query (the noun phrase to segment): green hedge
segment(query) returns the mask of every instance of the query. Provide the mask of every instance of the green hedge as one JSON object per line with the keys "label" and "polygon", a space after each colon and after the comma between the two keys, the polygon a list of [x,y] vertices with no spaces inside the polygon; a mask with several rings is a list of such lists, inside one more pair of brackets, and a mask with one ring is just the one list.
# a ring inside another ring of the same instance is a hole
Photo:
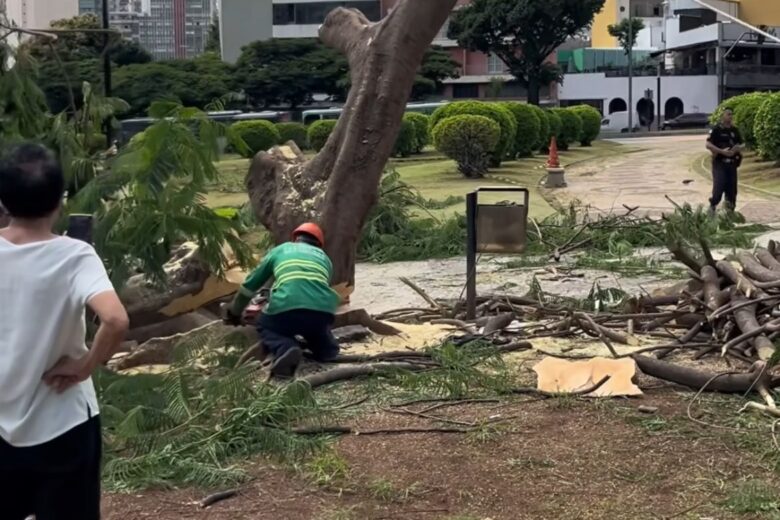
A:
{"label": "green hedge", "polygon": [[780,160],[780,94],[768,94],[764,99],[755,117],[754,133],[758,151],[763,158],[771,160]]}
{"label": "green hedge", "polygon": [[288,122],[275,124],[278,132],[279,132],[280,136],[279,144],[284,144],[290,141],[294,141],[301,150],[308,148],[308,137],[306,128],[302,123]]}
{"label": "green hedge", "polygon": [[561,125],[557,138],[558,147],[562,150],[567,150],[569,146],[578,141],[582,131],[582,121],[581,117],[571,110],[566,108],[553,108],[552,111],[560,117]]}
{"label": "green hedge", "polygon": [[529,104],[517,102],[506,102],[502,104],[512,113],[517,125],[515,142],[512,156],[526,157],[531,156],[537,148],[540,141],[541,129],[541,123],[539,114]]}
{"label": "green hedge", "polygon": [[757,143],[755,133],[755,124],[760,107],[770,94],[764,93],[752,93],[746,95],[742,101],[738,104],[734,111],[734,124],[738,129],[747,146],[751,148],[757,148]]}
{"label": "green hedge", "polygon": [[598,110],[589,105],[578,105],[568,109],[579,115],[582,121],[582,128],[579,139],[582,146],[590,146],[598,137],[600,133],[602,116]]}
{"label": "green hedge", "polygon": [[393,154],[394,156],[407,157],[415,153],[417,147],[416,128],[414,123],[408,119],[404,118],[401,123],[401,126],[395,144]]}
{"label": "green hedge", "polygon": [[412,123],[415,129],[415,153],[420,153],[430,142],[430,133],[429,129],[430,119],[427,115],[421,113],[409,112],[404,115],[404,119]]}
{"label": "green hedge", "polygon": [[320,120],[314,122],[308,127],[307,134],[309,146],[316,151],[320,151],[324,146],[337,123],[337,120]]}
{"label": "green hedge", "polygon": [[456,161],[459,171],[467,177],[480,177],[486,173],[489,165],[491,155],[498,145],[501,138],[501,126],[494,120],[485,116],[464,114],[445,118],[438,120],[432,131],[433,140],[437,149],[452,159]]}
{"label": "green hedge", "polygon": [[540,150],[549,145],[550,140],[552,136],[550,126],[549,119],[545,111],[538,106],[529,104],[528,106],[538,117],[540,124],[539,138],[533,150]]}
{"label": "green hedge", "polygon": [[500,166],[501,160],[509,154],[513,148],[516,134],[516,123],[512,114],[508,109],[498,104],[475,101],[460,101],[447,104],[439,108],[431,115],[430,127],[434,132],[438,123],[444,119],[459,115],[478,115],[489,118],[497,123],[500,129],[500,134],[498,142],[492,151],[490,162],[490,166]]}
{"label": "green hedge", "polygon": [[252,157],[257,153],[261,151],[266,151],[279,143],[280,139],[279,133],[273,123],[263,120],[256,120],[252,121],[242,121],[235,123],[231,126],[232,131],[246,143],[247,149],[243,155],[247,157]]}
{"label": "green hedge", "polygon": [[563,123],[559,114],[553,109],[546,109],[544,112],[548,122],[549,132],[549,137],[541,148],[545,152],[548,148],[552,137],[556,137],[557,140],[562,130]]}

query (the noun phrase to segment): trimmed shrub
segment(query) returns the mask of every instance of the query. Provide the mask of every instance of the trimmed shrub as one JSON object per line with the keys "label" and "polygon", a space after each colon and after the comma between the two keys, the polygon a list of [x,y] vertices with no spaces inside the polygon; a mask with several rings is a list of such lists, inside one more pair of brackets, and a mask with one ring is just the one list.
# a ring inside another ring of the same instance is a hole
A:
{"label": "trimmed shrub", "polygon": [[279,133],[273,123],[263,120],[256,120],[254,121],[241,121],[233,124],[231,127],[234,133],[246,143],[247,149],[244,154],[247,157],[253,157],[256,153],[267,150],[279,143],[280,137]]}
{"label": "trimmed shrub", "polygon": [[558,134],[557,144],[560,150],[567,150],[570,145],[578,141],[582,131],[582,119],[577,113],[567,108],[553,108],[552,111],[559,116],[561,123],[560,130]]}
{"label": "trimmed shrub", "polygon": [[563,123],[559,114],[552,109],[545,109],[544,113],[547,119],[549,131],[549,136],[543,144],[541,148],[542,151],[547,151],[552,137],[558,138],[561,132]]}
{"label": "trimmed shrub", "polygon": [[755,123],[758,112],[761,106],[768,96],[768,93],[757,93],[746,94],[743,100],[739,103],[734,111],[734,123],[744,140],[746,145],[752,148],[756,148],[757,144],[755,134]]}
{"label": "trimmed shrub", "polygon": [[492,119],[484,116],[464,114],[441,119],[437,123],[433,128],[432,134],[434,143],[437,149],[452,159],[456,161],[459,171],[467,177],[481,177],[487,171],[491,153],[496,149],[501,138],[501,126]]}
{"label": "trimmed shrub", "polygon": [[279,144],[284,144],[289,141],[294,141],[298,147],[302,150],[306,149],[308,146],[307,128],[302,123],[288,122],[284,122],[282,123],[277,123],[276,128],[280,135]]}
{"label": "trimmed shrub", "polygon": [[570,108],[570,110],[576,113],[582,119],[582,128],[579,139],[582,146],[591,146],[592,142],[596,140],[600,133],[602,116],[600,112],[595,108],[589,105],[578,105]]}
{"label": "trimmed shrub", "polygon": [[427,115],[421,113],[409,112],[404,115],[404,120],[408,120],[414,125],[415,131],[415,153],[420,153],[430,142],[430,133],[429,129],[430,119]]}
{"label": "trimmed shrub", "polygon": [[404,117],[401,123],[400,131],[396,140],[393,152],[394,157],[395,156],[407,157],[416,152],[417,141],[416,134],[416,129],[414,123]]}
{"label": "trimmed shrub", "polygon": [[754,132],[759,154],[765,159],[774,160],[780,160],[780,94],[772,94],[766,96],[759,109],[755,117],[755,123]]}
{"label": "trimmed shrub", "polygon": [[337,120],[320,120],[314,122],[308,127],[307,134],[309,146],[315,151],[320,151],[324,146],[337,123]]}
{"label": "trimmed shrub", "polygon": [[461,101],[448,104],[438,108],[431,116],[430,127],[433,132],[438,124],[443,119],[459,115],[478,115],[489,118],[497,123],[500,129],[499,141],[491,152],[490,165],[495,167],[500,165],[502,159],[510,153],[514,145],[516,126],[514,118],[509,110],[495,103],[487,103],[476,101]]}
{"label": "trimmed shrub", "polygon": [[551,133],[549,119],[544,110],[538,106],[530,104],[526,105],[531,109],[532,109],[539,119],[540,125],[539,139],[534,147],[534,150],[539,150],[549,145],[550,139],[552,135]]}
{"label": "trimmed shrub", "polygon": [[540,140],[541,124],[540,118],[536,111],[529,105],[525,103],[515,102],[507,102],[502,104],[512,113],[517,125],[516,136],[512,156],[527,157],[532,155]]}

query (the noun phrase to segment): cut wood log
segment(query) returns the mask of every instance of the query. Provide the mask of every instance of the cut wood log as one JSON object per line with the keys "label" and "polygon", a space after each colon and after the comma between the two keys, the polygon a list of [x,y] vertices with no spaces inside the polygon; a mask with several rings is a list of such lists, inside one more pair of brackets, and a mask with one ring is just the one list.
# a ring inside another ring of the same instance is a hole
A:
{"label": "cut wood log", "polygon": [[717,270],[733,283],[736,284],[737,289],[749,298],[756,297],[763,297],[767,295],[761,290],[750,280],[742,274],[738,272],[734,265],[727,261],[724,260],[717,263]]}
{"label": "cut wood log", "polygon": [[705,313],[707,318],[715,311],[727,303],[726,296],[720,288],[720,281],[718,273],[716,269],[708,265],[703,267],[700,273],[703,283],[703,295],[706,306]]}
{"label": "cut wood log", "polygon": [[162,322],[152,324],[130,330],[125,339],[142,343],[154,338],[171,336],[177,334],[187,332],[213,322],[219,317],[203,312],[194,312],[181,315]]}
{"label": "cut wood log", "polygon": [[356,325],[360,325],[379,335],[400,335],[402,332],[398,329],[386,323],[374,319],[369,315],[365,309],[350,309],[346,307],[341,307],[336,313],[333,328],[337,328]]}
{"label": "cut wood log", "polygon": [[780,273],[780,262],[767,250],[762,248],[758,248],[755,253],[757,259],[765,268],[769,269],[774,272]]}
{"label": "cut wood log", "polygon": [[[743,305],[748,302],[747,298],[738,293],[731,299],[736,305],[742,305],[740,308],[734,312],[734,318],[739,328],[744,334],[753,333],[757,333],[757,335],[751,338],[750,342],[755,349],[760,359],[767,360],[771,358],[775,351],[773,343],[767,337],[764,333],[759,333],[761,326],[758,322],[756,315],[757,305]],[[725,353],[727,349],[726,344],[722,353]]]}
{"label": "cut wood log", "polygon": [[514,313],[504,313],[490,318],[484,327],[482,334],[487,335],[502,330],[508,326],[514,321],[515,317]]}
{"label": "cut wood log", "polygon": [[762,265],[753,255],[746,251],[742,251],[737,256],[745,274],[754,281],[773,283],[780,282],[780,273],[774,271]]}
{"label": "cut wood log", "polygon": [[419,371],[430,367],[423,364],[419,364],[404,362],[378,362],[374,363],[349,366],[342,366],[325,371],[312,374],[298,379],[307,383],[313,388],[316,388],[333,383],[371,375],[375,375],[383,372],[403,370],[408,371]]}
{"label": "cut wood log", "polygon": [[707,391],[726,393],[745,393],[755,389],[759,383],[771,388],[771,378],[764,362],[756,362],[748,373],[740,374],[730,374],[721,376],[708,372],[659,360],[648,356],[637,355],[633,357],[642,372],[653,377],[678,384],[698,391],[706,386]]}

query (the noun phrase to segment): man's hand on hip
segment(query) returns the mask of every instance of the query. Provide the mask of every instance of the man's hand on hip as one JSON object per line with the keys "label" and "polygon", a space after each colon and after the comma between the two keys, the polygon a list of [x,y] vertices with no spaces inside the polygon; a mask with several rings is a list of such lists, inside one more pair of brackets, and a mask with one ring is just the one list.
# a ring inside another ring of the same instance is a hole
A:
{"label": "man's hand on hip", "polygon": [[43,379],[45,383],[53,388],[58,393],[62,393],[71,387],[76,385],[84,381],[89,378],[96,366],[89,354],[87,354],[77,359],[66,356],[62,357],[53,367],[44,374]]}

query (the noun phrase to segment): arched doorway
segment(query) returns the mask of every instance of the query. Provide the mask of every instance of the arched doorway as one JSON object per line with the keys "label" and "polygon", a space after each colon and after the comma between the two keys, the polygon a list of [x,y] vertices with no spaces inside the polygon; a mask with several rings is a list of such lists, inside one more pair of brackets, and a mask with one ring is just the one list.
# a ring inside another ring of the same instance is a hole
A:
{"label": "arched doorway", "polygon": [[627,105],[625,101],[621,98],[615,98],[610,101],[608,109],[608,113],[611,114],[617,112],[627,112]]}
{"label": "arched doorway", "polygon": [[637,102],[636,108],[639,118],[641,126],[650,128],[655,120],[655,104],[651,99],[643,98]]}
{"label": "arched doorway", "polygon": [[684,113],[684,104],[681,99],[676,97],[672,97],[666,101],[665,106],[665,119],[670,120],[676,118]]}

